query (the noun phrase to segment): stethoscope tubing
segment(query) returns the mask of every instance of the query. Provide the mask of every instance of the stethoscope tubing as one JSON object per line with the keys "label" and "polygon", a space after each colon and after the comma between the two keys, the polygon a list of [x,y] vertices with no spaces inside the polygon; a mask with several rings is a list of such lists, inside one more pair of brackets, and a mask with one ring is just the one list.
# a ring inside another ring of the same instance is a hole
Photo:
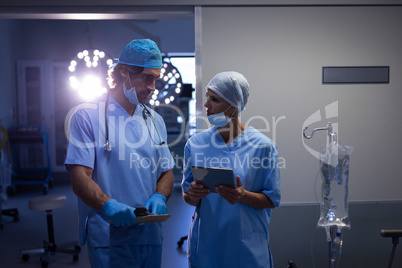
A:
{"label": "stethoscope tubing", "polygon": [[[143,107],[143,118],[147,126],[150,137],[153,142],[157,145],[162,145],[166,143],[163,141],[161,136],[156,125],[154,117],[152,115],[148,109],[147,109],[145,104],[141,104]],[[107,93],[107,96],[105,106],[105,123],[106,139],[106,143],[104,144],[104,148],[107,152],[112,150],[111,144],[109,140],[109,129],[107,117],[107,112],[109,100],[109,93]],[[146,114],[148,114],[151,118],[156,131],[160,141],[162,142],[158,143],[157,143],[152,136],[150,128],[147,121],[147,117]]]}

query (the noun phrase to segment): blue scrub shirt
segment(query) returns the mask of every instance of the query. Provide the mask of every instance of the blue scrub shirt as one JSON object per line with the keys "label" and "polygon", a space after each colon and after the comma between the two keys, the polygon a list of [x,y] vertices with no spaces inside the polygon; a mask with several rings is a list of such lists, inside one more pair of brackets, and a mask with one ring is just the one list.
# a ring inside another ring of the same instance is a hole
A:
{"label": "blue scrub shirt", "polygon": [[[271,209],[256,209],[241,203],[232,205],[217,193],[212,193],[201,200],[200,206],[196,207],[192,220],[188,240],[188,256],[190,264],[198,268],[207,267],[272,267],[273,263],[269,245],[269,236],[268,232],[271,214]],[[274,142],[251,126],[247,128],[227,146],[217,128],[213,127],[190,138],[185,147],[185,162],[182,186],[183,192],[187,192],[190,184],[194,179],[191,170],[191,166],[197,166],[233,169],[235,176],[239,175],[244,189],[253,192],[264,193],[276,207],[279,206],[281,194],[280,189],[280,174],[277,149]]]}
{"label": "blue scrub shirt", "polygon": [[[161,146],[154,144],[150,138],[148,129],[143,118],[143,109],[142,105],[137,105],[133,116],[129,115],[120,104],[110,96],[107,113],[109,132],[109,139],[112,145],[112,151],[105,151],[104,146],[106,141],[105,130],[105,107],[106,95],[78,107],[72,116],[69,123],[69,143],[65,163],[67,171],[69,171],[69,165],[83,165],[93,169],[93,180],[97,183],[104,193],[120,202],[133,207],[143,206],[156,190],[157,181],[162,173],[173,168],[173,159],[166,144]],[[80,242],[83,246],[88,238],[94,247],[103,247],[109,245],[109,223],[102,212],[89,207],[78,198]],[[130,244],[162,244],[162,223],[149,223],[147,224],[135,224],[134,232],[130,236]],[[167,142],[167,133],[163,119],[151,109],[149,109],[155,119],[155,123],[163,141]],[[148,117],[148,122],[152,135],[156,142],[159,142],[159,137],[153,126],[152,120]]]}

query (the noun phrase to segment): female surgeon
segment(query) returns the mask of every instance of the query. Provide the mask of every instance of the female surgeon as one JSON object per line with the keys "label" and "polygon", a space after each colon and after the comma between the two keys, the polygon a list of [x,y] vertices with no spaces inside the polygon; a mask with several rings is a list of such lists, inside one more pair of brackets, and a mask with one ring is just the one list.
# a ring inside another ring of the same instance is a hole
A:
{"label": "female surgeon", "polygon": [[[280,173],[278,165],[278,152],[274,142],[251,126],[247,126],[241,123],[239,117],[241,111],[245,108],[249,94],[249,85],[245,77],[237,72],[223,72],[217,74],[206,87],[206,101],[204,105],[206,109],[209,122],[214,126],[190,138],[185,146],[184,159],[184,172],[182,184],[183,197],[185,202],[195,207],[188,238],[188,252],[189,267],[207,268],[238,267],[273,267],[273,261],[269,246],[269,236],[268,232],[271,215],[271,209],[279,206],[281,194],[280,189]],[[202,185],[195,182],[190,166],[197,166],[232,169],[236,178],[236,188],[220,185],[215,188],[217,193],[213,193]]]}

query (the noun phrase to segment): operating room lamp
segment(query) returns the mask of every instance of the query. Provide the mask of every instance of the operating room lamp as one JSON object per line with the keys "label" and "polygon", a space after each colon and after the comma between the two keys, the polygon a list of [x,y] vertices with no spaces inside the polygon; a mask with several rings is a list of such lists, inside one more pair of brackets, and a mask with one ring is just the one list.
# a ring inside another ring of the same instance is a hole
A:
{"label": "operating room lamp", "polygon": [[88,100],[107,92],[107,84],[106,77],[108,68],[113,64],[113,60],[104,52],[98,49],[85,49],[77,53],[75,57],[71,61],[69,67],[70,75],[69,80],[71,88],[76,91],[84,100]]}
{"label": "operating room lamp", "polygon": [[160,77],[156,80],[155,85],[155,90],[150,99],[148,104],[158,106],[162,104],[169,104],[175,100],[181,94],[183,85],[182,78],[177,68],[173,65],[168,57],[164,57],[163,59],[161,72]]}

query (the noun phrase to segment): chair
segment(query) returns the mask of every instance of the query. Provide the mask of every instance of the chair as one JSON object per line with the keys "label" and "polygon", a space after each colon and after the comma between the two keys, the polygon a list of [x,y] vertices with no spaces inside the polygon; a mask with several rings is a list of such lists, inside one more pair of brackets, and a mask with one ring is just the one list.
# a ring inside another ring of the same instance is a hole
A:
{"label": "chair", "polygon": [[30,257],[29,253],[30,254],[38,254],[42,253],[40,260],[43,267],[48,267],[50,255],[54,255],[57,253],[72,254],[74,262],[78,261],[78,256],[81,249],[76,243],[71,249],[63,248],[59,248],[55,243],[52,212],[53,210],[61,208],[65,206],[66,202],[66,196],[64,195],[50,194],[52,195],[48,195],[38,196],[33,198],[29,200],[29,209],[37,211],[47,211],[47,217],[48,241],[44,241],[43,247],[41,248],[23,250],[21,251],[22,261],[28,261]]}

